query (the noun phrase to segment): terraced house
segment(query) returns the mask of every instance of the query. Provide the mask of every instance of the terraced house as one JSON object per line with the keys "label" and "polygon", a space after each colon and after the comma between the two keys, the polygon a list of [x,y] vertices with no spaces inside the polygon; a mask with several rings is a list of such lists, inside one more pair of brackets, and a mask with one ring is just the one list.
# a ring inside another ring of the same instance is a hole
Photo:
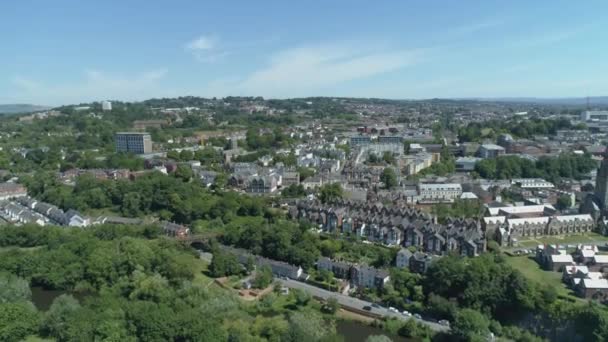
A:
{"label": "terraced house", "polygon": [[290,209],[290,216],[294,219],[306,220],[317,225],[326,232],[349,234],[355,234],[373,242],[377,242],[387,245],[416,246],[421,250],[436,254],[445,254],[449,252],[455,252],[465,255],[474,256],[485,251],[486,241],[479,222],[474,220],[454,219],[448,219],[445,224],[438,224],[436,217],[412,207],[403,206],[386,207],[376,203],[366,203],[341,201],[326,205],[316,201],[301,201]]}

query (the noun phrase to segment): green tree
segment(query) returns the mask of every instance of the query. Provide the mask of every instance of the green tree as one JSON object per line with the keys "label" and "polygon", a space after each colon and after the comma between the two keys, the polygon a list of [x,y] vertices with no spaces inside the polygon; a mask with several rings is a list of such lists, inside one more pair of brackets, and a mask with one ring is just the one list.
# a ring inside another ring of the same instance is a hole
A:
{"label": "green tree", "polygon": [[235,256],[233,254],[225,252],[219,249],[215,250],[213,253],[213,257],[211,262],[209,266],[209,271],[212,277],[223,277],[241,273],[242,268]]}
{"label": "green tree", "polygon": [[185,182],[189,182],[191,180],[193,176],[193,172],[191,168],[187,165],[181,165],[180,163],[175,171],[175,177],[181,179]]}
{"label": "green tree", "polygon": [[325,311],[331,314],[334,314],[340,309],[340,305],[338,301],[335,297],[331,297],[329,298],[328,298],[324,306],[323,306]]}
{"label": "green tree", "polygon": [[334,183],[330,184],[322,185],[319,191],[319,198],[322,203],[329,203],[341,198],[342,198],[343,194],[342,186],[338,183]]}
{"label": "green tree", "polygon": [[562,194],[564,195],[560,195],[557,201],[556,206],[559,210],[564,210],[570,208],[572,205],[572,201],[570,196],[566,194]]}
{"label": "green tree", "polygon": [[292,342],[309,341],[311,342],[320,341],[324,338],[335,334],[335,327],[331,324],[325,321],[319,313],[312,311],[299,311],[290,313],[288,330],[283,340]]}
{"label": "green tree", "polygon": [[67,331],[69,320],[78,319],[76,315],[81,307],[78,301],[70,295],[61,295],[54,300],[50,308],[44,315],[42,326],[42,328],[46,335],[53,337],[61,341],[68,340],[68,331]]}
{"label": "green tree", "polygon": [[28,281],[24,279],[8,273],[0,273],[0,303],[12,302],[25,301],[29,301],[31,297],[30,285]]}
{"label": "green tree", "polygon": [[382,181],[387,189],[391,189],[397,186],[398,184],[397,176],[395,172],[392,168],[388,167],[383,169],[383,171],[380,177],[381,183]]}
{"label": "green tree", "polygon": [[390,152],[386,151],[388,152],[384,152],[383,157],[382,156],[383,161],[387,163],[388,164],[394,164],[396,161],[394,155]]}
{"label": "green tree", "polygon": [[452,335],[462,341],[481,340],[488,336],[490,322],[484,315],[477,311],[472,309],[462,309],[456,313],[453,324],[451,325]]}
{"label": "green tree", "polygon": [[268,287],[271,283],[273,279],[273,275],[270,266],[266,265],[263,266],[256,270],[256,274],[254,279],[253,280],[253,285],[255,288],[262,289]]}
{"label": "green tree", "polygon": [[16,303],[0,303],[0,340],[5,341],[20,341],[27,336],[34,334],[37,332],[40,319],[40,316],[33,304],[29,302],[20,302]]}

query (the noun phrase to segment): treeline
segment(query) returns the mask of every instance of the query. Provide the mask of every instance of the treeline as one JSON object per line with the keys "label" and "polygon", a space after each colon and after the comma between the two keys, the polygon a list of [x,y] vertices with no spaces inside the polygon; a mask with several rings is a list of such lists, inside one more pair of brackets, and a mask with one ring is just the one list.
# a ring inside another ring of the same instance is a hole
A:
{"label": "treeline", "polygon": [[144,215],[157,215],[162,219],[187,224],[197,220],[219,218],[227,223],[237,216],[256,216],[269,215],[265,200],[260,198],[254,199],[250,197],[232,192],[211,192],[198,182],[185,182],[180,178],[164,175],[158,172],[151,172],[132,181],[126,180],[97,180],[91,175],[85,174],[78,177],[75,186],[67,186],[59,183],[54,174],[37,174],[33,177],[24,179],[30,195],[39,199],[56,205],[64,209],[77,209],[83,211],[90,209],[107,209],[115,211],[129,217],[138,217]]}
{"label": "treeline", "polygon": [[506,121],[494,120],[490,120],[482,122],[472,122],[458,129],[458,135],[460,142],[480,142],[484,139],[489,138],[495,138],[500,134],[506,133],[521,138],[530,138],[535,135],[554,135],[558,130],[567,129],[585,129],[585,125],[580,125],[574,126],[568,118],[563,117],[558,119],[544,119],[536,118],[528,120],[513,119]]}
{"label": "treeline", "polygon": [[[295,302],[296,291],[288,298],[297,308],[283,315],[271,310],[278,295],[271,293],[254,305],[243,304],[233,295],[217,287],[200,273],[202,264],[197,255],[169,239],[147,239],[147,228],[102,226],[86,230],[49,227],[0,227],[1,246],[0,256],[0,341],[40,340],[69,341],[285,341],[343,341],[336,333],[333,321],[328,320],[310,305]],[[47,311],[38,310],[32,302],[30,285],[42,285],[50,289],[86,290],[88,294],[80,294],[77,300],[72,294],[64,294],[55,299]],[[108,229],[114,233],[106,236]]]}
{"label": "treeline", "polygon": [[589,154],[580,155],[568,153],[569,154],[562,154],[557,157],[541,157],[537,161],[533,161],[515,156],[504,156],[493,159],[486,159],[479,162],[475,165],[475,170],[481,177],[489,179],[532,178],[540,177],[550,181],[556,181],[562,178],[567,178],[582,179],[591,171],[597,168],[597,162],[592,159]]}
{"label": "treeline", "polygon": [[528,341],[539,340],[529,332],[517,327],[528,327],[532,332],[553,340],[581,338],[585,341],[605,341],[608,337],[608,312],[597,305],[581,305],[559,298],[554,288],[548,284],[532,283],[517,270],[510,266],[501,254],[487,253],[475,258],[444,257],[431,265],[422,282],[426,300],[426,310],[433,316],[439,319],[449,319],[452,323],[452,337],[461,341],[482,340],[490,333],[517,341]]}
{"label": "treeline", "polygon": [[386,268],[392,264],[396,254],[395,250],[380,246],[322,236],[317,235],[310,230],[312,226],[306,223],[296,223],[292,221],[278,220],[271,222],[261,217],[243,217],[236,219],[231,223],[218,227],[214,225],[221,233],[219,239],[224,244],[246,249],[257,255],[301,266],[305,269],[313,268],[317,260],[321,256],[341,259],[353,262],[367,261],[374,266]]}

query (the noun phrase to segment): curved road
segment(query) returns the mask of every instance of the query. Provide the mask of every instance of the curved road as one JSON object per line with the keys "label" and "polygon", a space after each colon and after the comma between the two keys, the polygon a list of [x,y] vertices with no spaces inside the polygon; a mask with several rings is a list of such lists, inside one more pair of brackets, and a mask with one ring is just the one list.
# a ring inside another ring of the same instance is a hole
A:
{"label": "curved road", "polygon": [[401,320],[406,321],[411,318],[417,322],[428,326],[435,331],[448,331],[449,327],[444,326],[437,323],[412,317],[406,317],[401,314],[392,312],[385,308],[381,307],[377,308],[372,306],[373,303],[356,298],[322,289],[299,281],[281,278],[282,279],[278,279],[281,283],[287,287],[297,289],[308,292],[313,296],[326,300],[331,297],[336,298],[341,306],[353,308],[358,310],[362,310],[364,306],[371,306],[370,312],[381,316],[390,317],[394,317]]}

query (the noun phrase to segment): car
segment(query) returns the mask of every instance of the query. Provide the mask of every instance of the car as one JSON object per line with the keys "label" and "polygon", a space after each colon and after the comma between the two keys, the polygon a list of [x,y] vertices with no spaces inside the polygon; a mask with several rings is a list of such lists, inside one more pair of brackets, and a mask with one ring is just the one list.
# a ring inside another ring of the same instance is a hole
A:
{"label": "car", "polygon": [[372,307],[376,308],[380,308],[380,305],[376,303],[374,303],[373,302]]}
{"label": "car", "polygon": [[411,315],[412,314],[407,311],[405,309],[401,314],[406,317],[410,317]]}
{"label": "car", "polygon": [[370,311],[372,310],[372,307],[367,305],[363,307],[363,310]]}
{"label": "car", "polygon": [[392,312],[398,313],[399,312],[396,308],[392,307],[389,307],[388,310]]}
{"label": "car", "polygon": [[441,325],[449,327],[450,326],[450,322],[449,321],[444,319],[445,320],[439,320],[438,324],[439,323]]}
{"label": "car", "polygon": [[419,314],[414,314],[414,317],[417,319],[422,319],[421,315]]}

